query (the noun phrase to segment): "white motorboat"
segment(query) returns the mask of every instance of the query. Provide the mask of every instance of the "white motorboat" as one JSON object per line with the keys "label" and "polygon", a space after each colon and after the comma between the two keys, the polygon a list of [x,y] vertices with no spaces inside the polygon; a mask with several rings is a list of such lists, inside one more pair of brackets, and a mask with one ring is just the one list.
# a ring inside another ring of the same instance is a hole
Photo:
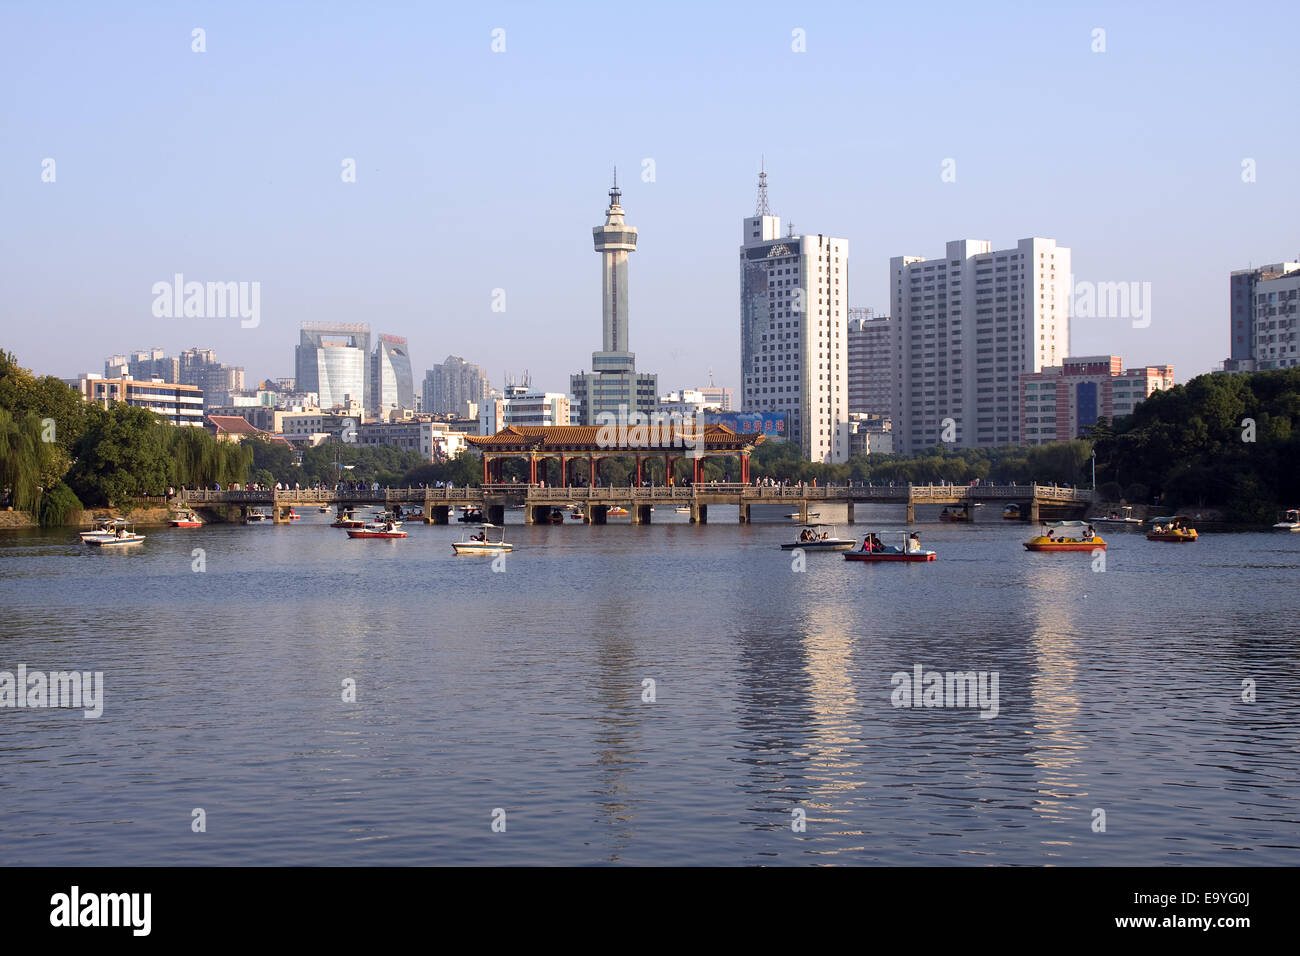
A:
{"label": "white motorboat", "polygon": [[114,523],[114,529],[111,533],[82,538],[87,545],[102,547],[115,547],[129,545],[143,542],[145,536],[135,532],[133,523],[122,520]]}
{"label": "white motorboat", "polygon": [[1274,531],[1295,532],[1300,532],[1300,509],[1290,509],[1285,512],[1283,520],[1277,523],[1272,526]]}
{"label": "white motorboat", "polygon": [[103,519],[98,522],[93,530],[80,532],[80,538],[84,543],[90,538],[114,535],[116,528],[114,519]]}
{"label": "white motorboat", "polygon": [[[455,554],[494,554],[512,551],[514,546],[504,540],[504,528],[488,523],[482,523],[476,526],[481,530],[471,535],[468,530],[464,533],[460,542],[453,542],[452,546]],[[494,530],[497,534],[489,534]]]}
{"label": "white motorboat", "polygon": [[250,510],[246,518],[246,524],[251,524],[263,522],[271,520],[271,516],[263,511],[256,509]]}
{"label": "white motorboat", "polygon": [[837,537],[835,526],[820,524],[810,524],[803,528],[795,542],[781,544],[782,550],[846,551],[851,550],[856,546],[856,540]]}
{"label": "white motorboat", "polygon": [[1092,517],[1088,520],[1094,524],[1122,526],[1126,525],[1139,526],[1143,523],[1141,519],[1133,517],[1133,507],[1126,506],[1117,511],[1111,511],[1108,515]]}

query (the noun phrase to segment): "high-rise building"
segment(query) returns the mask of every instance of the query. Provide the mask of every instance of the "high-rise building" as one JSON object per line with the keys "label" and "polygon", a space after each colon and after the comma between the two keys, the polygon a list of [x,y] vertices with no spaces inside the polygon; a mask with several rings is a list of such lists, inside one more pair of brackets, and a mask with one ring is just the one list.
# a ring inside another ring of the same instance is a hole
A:
{"label": "high-rise building", "polygon": [[370,406],[371,410],[414,409],[413,375],[406,338],[390,335],[380,334],[371,360],[370,381]]}
{"label": "high-rise building", "polygon": [[179,379],[181,383],[195,386],[203,390],[205,401],[205,411],[230,404],[233,395],[243,391],[245,383],[245,373],[242,367],[230,366],[217,362],[212,349],[191,348],[183,351],[179,358]]}
{"label": "high-rise building", "polygon": [[300,331],[300,343],[295,350],[295,383],[301,391],[317,393],[320,407],[327,409],[345,405],[350,401],[364,404],[368,396],[370,361],[370,326],[363,323],[319,323],[303,322]]}
{"label": "high-rise building", "polygon": [[105,363],[104,378],[109,379],[130,378],[145,381],[157,378],[170,383],[178,383],[179,365],[178,359],[166,357],[165,350],[159,348],[133,351],[129,356],[120,354],[109,357]]}
{"label": "high-rise building", "polygon": [[1020,383],[1020,444],[1031,445],[1084,437],[1084,430],[1102,418],[1113,422],[1116,418],[1131,414],[1136,406],[1156,391],[1166,390],[1174,387],[1174,370],[1172,365],[1139,367],[1123,370],[1121,357],[1107,355],[1065,358],[1062,364],[1022,375]]}
{"label": "high-rise building", "polygon": [[658,399],[658,375],[635,372],[635,354],[630,351],[629,332],[628,256],[637,246],[637,229],[626,224],[615,175],[604,225],[593,227],[594,248],[602,257],[602,349],[592,354],[592,371],[571,375],[572,417],[576,425],[597,425],[601,414],[611,414],[621,421],[632,413],[648,415],[655,410]]}
{"label": "high-rise building", "polygon": [[847,323],[848,305],[847,274],[848,240],[819,234],[780,237],[780,220],[768,209],[765,170],[759,176],[759,196],[755,216],[745,219],[740,254],[741,382],[741,412],[784,412],[790,441],[797,443],[809,460],[840,463],[849,456]]}
{"label": "high-rise building", "polygon": [[893,388],[895,381],[893,328],[888,315],[875,315],[871,309],[850,308],[847,330],[848,370],[848,410],[851,415],[887,416],[891,415]]}
{"label": "high-rise building", "polygon": [[1020,239],[1016,248],[994,251],[986,240],[960,240],[947,243],[945,257],[937,262],[918,257],[893,257],[889,265],[895,350],[895,381],[891,415],[896,453],[915,454],[945,441],[957,447],[992,447],[1020,443],[1020,376],[1059,364],[1068,354],[1069,330],[1070,250],[1047,238]]}
{"label": "high-rise building", "polygon": [[487,374],[482,367],[468,362],[461,357],[449,355],[444,363],[427,370],[423,385],[423,412],[435,415],[449,415],[462,413],[466,403],[478,404],[488,400],[492,391]]}
{"label": "high-rise building", "polygon": [[1300,262],[1283,262],[1252,269],[1234,271],[1230,275],[1230,356],[1224,367],[1228,371],[1253,371],[1288,367],[1297,365],[1297,313],[1300,284]]}
{"label": "high-rise building", "polygon": [[142,380],[158,378],[171,383],[178,382],[179,363],[177,358],[166,356],[164,349],[156,348],[132,352],[129,368],[131,377]]}

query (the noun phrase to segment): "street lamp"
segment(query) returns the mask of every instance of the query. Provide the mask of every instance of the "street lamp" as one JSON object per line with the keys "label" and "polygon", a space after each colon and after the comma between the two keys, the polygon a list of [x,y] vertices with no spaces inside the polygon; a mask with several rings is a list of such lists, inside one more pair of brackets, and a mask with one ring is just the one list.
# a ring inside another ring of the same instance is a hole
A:
{"label": "street lamp", "polygon": [[1095,473],[1096,469],[1096,454],[1095,449],[1091,452],[1092,466],[1092,490],[1096,492],[1096,477]]}

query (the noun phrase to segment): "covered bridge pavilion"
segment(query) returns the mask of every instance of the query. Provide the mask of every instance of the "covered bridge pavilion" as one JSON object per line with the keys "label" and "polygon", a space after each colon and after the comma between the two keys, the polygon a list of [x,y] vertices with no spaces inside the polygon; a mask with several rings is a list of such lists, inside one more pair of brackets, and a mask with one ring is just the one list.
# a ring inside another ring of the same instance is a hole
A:
{"label": "covered bridge pavilion", "polygon": [[763,435],[740,435],[725,426],[666,422],[649,424],[586,426],[508,426],[491,436],[466,436],[466,441],[483,458],[483,482],[487,484],[503,480],[502,464],[509,459],[527,459],[530,484],[537,484],[549,459],[559,460],[562,486],[569,487],[568,466],[571,461],[586,461],[587,485],[595,488],[600,460],[609,457],[634,456],[636,463],[636,485],[642,485],[642,464],[650,459],[663,458],[666,475],[671,477],[673,463],[683,457],[693,460],[693,481],[700,482],[702,461],[708,457],[740,457],[740,482],[749,483],[749,454],[765,440]]}

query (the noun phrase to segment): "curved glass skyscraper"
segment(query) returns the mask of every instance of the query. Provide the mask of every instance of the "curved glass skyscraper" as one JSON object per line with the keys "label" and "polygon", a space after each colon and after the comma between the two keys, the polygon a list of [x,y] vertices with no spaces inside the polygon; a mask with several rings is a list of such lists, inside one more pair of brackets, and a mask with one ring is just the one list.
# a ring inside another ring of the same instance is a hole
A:
{"label": "curved glass skyscraper", "polygon": [[413,375],[406,338],[381,334],[372,359],[370,382],[371,390],[370,408],[379,411],[414,408]]}
{"label": "curved glass skyscraper", "polygon": [[300,391],[317,393],[321,408],[330,408],[354,401],[364,405],[369,395],[370,349],[370,326],[362,323],[302,323],[300,330],[300,343],[295,349],[297,387]]}

